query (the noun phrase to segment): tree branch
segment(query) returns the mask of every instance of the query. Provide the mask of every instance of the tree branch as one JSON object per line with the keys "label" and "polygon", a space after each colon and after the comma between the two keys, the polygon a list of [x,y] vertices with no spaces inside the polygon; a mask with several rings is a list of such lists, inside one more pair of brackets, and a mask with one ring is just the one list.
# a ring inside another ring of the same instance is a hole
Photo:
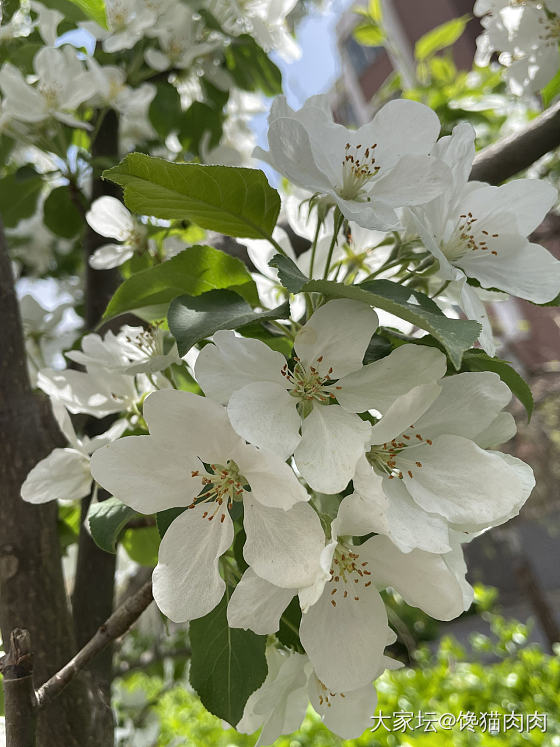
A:
{"label": "tree branch", "polygon": [[92,638],[65,666],[36,691],[37,707],[42,708],[49,704],[72,680],[85,667],[107,646],[126,632],[148,606],[153,598],[151,581],[149,581],[137,592],[132,596],[126,599],[98,630]]}
{"label": "tree branch", "polygon": [[7,747],[35,747],[36,739],[35,695],[33,686],[31,645],[29,631],[16,628],[10,635],[10,648],[8,654],[0,660],[0,670],[4,679],[4,693],[6,720],[6,740]]}
{"label": "tree branch", "polygon": [[476,156],[470,176],[471,180],[482,181],[497,185],[527,168],[544,155],[560,146],[560,101],[536,118],[523,130],[499,141],[483,149]]}

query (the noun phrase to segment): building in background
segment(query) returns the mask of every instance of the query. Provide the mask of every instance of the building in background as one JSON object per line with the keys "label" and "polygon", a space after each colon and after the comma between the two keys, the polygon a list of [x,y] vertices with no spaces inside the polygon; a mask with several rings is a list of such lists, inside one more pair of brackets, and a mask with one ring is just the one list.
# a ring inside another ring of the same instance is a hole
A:
{"label": "building in background", "polygon": [[[414,46],[417,40],[430,30],[454,18],[467,14],[472,14],[473,0],[382,0],[384,25],[399,52],[396,56],[384,47],[368,47],[360,45],[354,38],[353,31],[362,18],[352,10],[357,5],[367,6],[367,0],[361,0],[348,8],[342,15],[336,27],[337,40],[341,61],[341,75],[331,90],[334,115],[337,121],[358,126],[370,120],[373,113],[371,99],[395,70],[399,72],[408,86],[412,86],[414,81]],[[482,30],[477,17],[468,22],[464,33],[452,48],[455,63],[459,69],[470,69],[476,48],[475,39]]]}

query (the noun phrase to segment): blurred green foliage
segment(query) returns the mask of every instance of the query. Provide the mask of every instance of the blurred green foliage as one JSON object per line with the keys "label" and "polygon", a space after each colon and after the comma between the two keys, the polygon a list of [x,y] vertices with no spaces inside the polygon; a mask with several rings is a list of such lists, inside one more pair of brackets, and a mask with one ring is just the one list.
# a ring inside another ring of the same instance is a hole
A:
{"label": "blurred green foliage", "polygon": [[[493,611],[497,593],[492,588],[476,587],[475,609],[490,626],[490,635],[472,634],[468,648],[447,636],[443,638],[434,652],[423,643],[413,652],[414,667],[385,673],[377,682],[378,700],[377,713],[388,715],[401,711],[428,714],[486,713],[547,714],[546,734],[536,728],[519,732],[513,728],[492,735],[475,726],[474,731],[454,729],[426,733],[423,729],[387,732],[382,725],[375,733],[367,732],[355,740],[341,740],[330,733],[310,709],[299,731],[276,741],[275,747],[392,747],[408,745],[416,747],[442,747],[452,744],[461,747],[521,747],[529,744],[553,747],[560,744],[560,646],[553,655],[545,654],[537,644],[528,644],[529,628],[522,623],[506,619]],[[178,747],[182,745],[201,747],[253,747],[257,738],[222,729],[222,721],[207,713],[187,684],[186,669],[165,656],[156,669],[145,671],[135,670],[116,681],[114,702],[119,720],[119,747]],[[397,726],[391,719],[386,724]]]}

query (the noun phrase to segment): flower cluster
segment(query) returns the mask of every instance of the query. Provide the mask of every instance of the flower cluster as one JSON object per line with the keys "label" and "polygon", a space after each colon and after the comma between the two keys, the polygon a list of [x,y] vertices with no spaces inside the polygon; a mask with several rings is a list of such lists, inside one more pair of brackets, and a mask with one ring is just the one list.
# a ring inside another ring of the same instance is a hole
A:
{"label": "flower cluster", "polygon": [[[297,257],[286,232],[278,226],[266,242],[282,255],[273,259],[264,239],[247,241],[264,310],[289,298],[292,318],[263,327],[254,337],[244,322],[229,325],[225,310],[209,333],[204,305],[194,307],[194,326],[204,326],[185,362],[165,329],[123,328],[120,333],[90,334],[67,357],[85,370],[39,370],[38,386],[50,396],[69,448],[56,450],[32,470],[22,488],[23,499],[31,502],[80,497],[89,492],[91,479],[136,512],[167,517],[152,582],[159,610],[176,623],[189,623],[213,612],[226,594],[228,626],[268,637],[268,676],[249,698],[237,729],[250,732],[262,725],[261,744],[299,726],[309,700],[332,730],[348,739],[362,733],[375,707],[374,680],[387,668],[399,666],[385,651],[394,640],[382,591],[393,588],[407,603],[440,620],[453,620],[473,601],[461,547],[485,530],[503,523],[518,513],[534,486],[532,470],[520,460],[495,449],[515,434],[508,386],[490,369],[450,374],[444,349],[433,336],[420,339],[413,327],[428,313],[432,332],[452,308],[481,323],[480,344],[493,355],[494,343],[481,296],[488,288],[542,303],[556,297],[560,289],[560,263],[527,238],[557,198],[553,187],[523,178],[498,187],[468,181],[474,155],[474,131],[465,123],[440,140],[438,119],[430,109],[414,101],[394,100],[381,109],[370,123],[353,132],[331,121],[325,97],[314,97],[295,113],[281,96],[272,106],[268,135],[270,151],[255,151],[298,187],[285,201],[283,217],[311,246]],[[144,225],[110,197],[93,204],[86,219],[97,232],[120,241],[97,250],[94,266],[114,267],[137,250],[151,251]],[[152,15],[169,10],[115,2],[105,45],[122,47],[153,26]],[[76,437],[67,412],[119,418],[108,432],[92,440]],[[290,647],[277,636],[289,608],[299,610],[290,623],[297,638]],[[160,50],[168,55],[174,50],[171,26]],[[116,10],[133,14],[122,32]],[[188,387],[173,374],[177,369],[189,375]],[[250,23],[260,29],[256,12]]]}
{"label": "flower cluster", "polygon": [[560,27],[560,3],[556,0],[477,0],[474,6],[474,14],[480,16],[484,31],[477,39],[477,48],[476,63],[483,66],[488,64],[493,53],[498,51],[500,63],[507,67],[504,76],[512,93],[516,95],[536,92],[542,89],[557,72],[560,62],[559,55]]}

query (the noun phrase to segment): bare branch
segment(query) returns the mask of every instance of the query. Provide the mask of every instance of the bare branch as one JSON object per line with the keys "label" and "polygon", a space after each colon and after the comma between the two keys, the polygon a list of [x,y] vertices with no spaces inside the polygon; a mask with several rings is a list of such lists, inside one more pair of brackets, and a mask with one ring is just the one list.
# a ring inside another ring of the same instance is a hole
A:
{"label": "bare branch", "polygon": [[125,633],[128,629],[139,617],[153,599],[151,581],[149,581],[136,593],[124,601],[98,630],[88,643],[57,673],[37,690],[36,695],[38,707],[42,708],[49,704],[95,656],[101,652],[105,647]]}
{"label": "bare branch", "polygon": [[499,141],[485,148],[476,155],[470,176],[471,180],[482,181],[497,185],[527,168],[544,155],[560,146],[560,101],[536,118],[523,130]]}

